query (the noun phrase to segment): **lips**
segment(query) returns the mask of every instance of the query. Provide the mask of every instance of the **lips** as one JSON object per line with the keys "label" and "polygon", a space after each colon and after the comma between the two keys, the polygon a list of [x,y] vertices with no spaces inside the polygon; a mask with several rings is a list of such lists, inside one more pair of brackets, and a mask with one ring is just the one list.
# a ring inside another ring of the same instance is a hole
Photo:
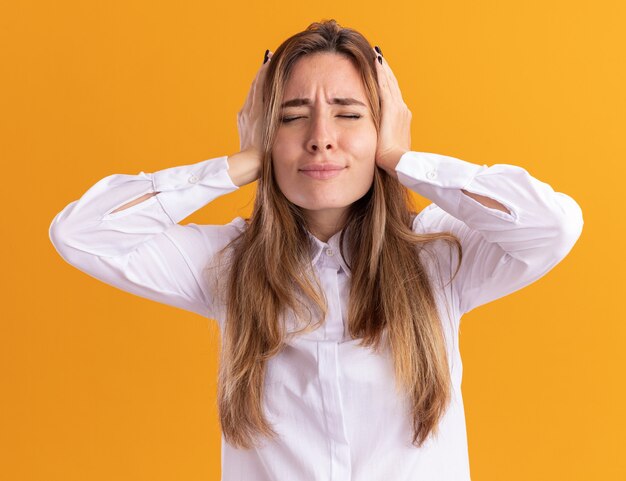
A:
{"label": "lips", "polygon": [[303,165],[299,170],[303,174],[315,179],[322,180],[336,177],[342,173],[346,168],[346,166],[338,164],[326,162],[327,163],[312,163]]}
{"label": "lips", "polygon": [[330,163],[326,163],[314,163],[306,164],[299,169],[302,171],[325,171],[340,170],[346,167],[340,164]]}

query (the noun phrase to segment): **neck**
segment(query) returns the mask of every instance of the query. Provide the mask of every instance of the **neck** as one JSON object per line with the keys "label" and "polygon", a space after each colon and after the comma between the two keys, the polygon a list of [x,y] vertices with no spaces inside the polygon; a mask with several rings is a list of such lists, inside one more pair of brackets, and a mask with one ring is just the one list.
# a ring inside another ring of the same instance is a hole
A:
{"label": "neck", "polygon": [[327,242],[331,237],[342,229],[345,221],[344,216],[347,211],[347,208],[335,208],[320,210],[307,210],[305,213],[309,227],[309,231],[322,242]]}

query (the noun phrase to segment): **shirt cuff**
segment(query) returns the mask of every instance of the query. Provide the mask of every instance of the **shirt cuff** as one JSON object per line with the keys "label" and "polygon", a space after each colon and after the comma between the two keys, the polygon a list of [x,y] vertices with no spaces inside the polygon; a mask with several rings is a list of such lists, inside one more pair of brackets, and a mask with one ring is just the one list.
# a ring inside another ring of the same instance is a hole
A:
{"label": "shirt cuff", "polygon": [[224,156],[206,160],[193,164],[173,167],[154,172],[152,176],[153,187],[155,192],[160,192],[156,196],[165,211],[173,222],[177,223],[219,196],[238,190],[239,186],[233,183],[228,171],[229,167],[227,160],[228,156]]}
{"label": "shirt cuff", "polygon": [[402,156],[395,169],[401,183],[408,187],[416,187],[423,183],[446,188],[455,188],[460,189],[466,187],[478,173],[484,170],[489,166],[476,164],[452,157],[439,154],[423,152],[407,151]]}
{"label": "shirt cuff", "polygon": [[436,204],[444,210],[458,218],[459,212],[459,205],[464,195],[461,190],[470,184],[480,172],[488,169],[487,165],[476,164],[453,157],[435,153],[407,151],[401,157],[395,169],[400,183]]}

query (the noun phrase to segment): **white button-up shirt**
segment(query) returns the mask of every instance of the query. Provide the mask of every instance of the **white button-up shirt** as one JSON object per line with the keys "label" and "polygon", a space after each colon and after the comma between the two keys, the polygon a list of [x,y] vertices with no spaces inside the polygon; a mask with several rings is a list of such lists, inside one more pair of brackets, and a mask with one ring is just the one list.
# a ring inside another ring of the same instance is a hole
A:
{"label": "white button-up shirt", "polygon": [[[290,338],[280,354],[268,361],[265,385],[264,411],[280,437],[252,450],[237,449],[222,440],[222,481],[416,481],[470,481],[465,419],[461,391],[462,367],[458,343],[459,325],[462,314],[530,284],[546,274],[568,254],[583,231],[582,211],[574,199],[530,175],[524,168],[508,164],[480,165],[439,154],[409,151],[402,156],[395,170],[401,183],[432,201],[413,221],[414,232],[452,232],[460,238],[463,249],[463,263],[453,283],[448,283],[457,263],[456,250],[440,240],[432,244],[437,263],[425,254],[423,260],[433,283],[446,338],[452,381],[452,400],[435,436],[431,436],[420,449],[411,444],[412,433],[407,401],[397,394],[390,352],[375,353],[347,335],[346,322],[350,272],[339,251],[339,232],[324,243],[310,234],[312,261],[328,301],[328,316],[317,330]],[[184,219],[218,197],[238,189],[229,175],[227,155],[191,164],[138,175],[115,174],[105,177],[57,214],[50,225],[49,237],[62,258],[90,276],[130,293],[200,314],[217,321],[223,330],[226,308],[211,289],[204,268],[218,251],[246,227],[241,216],[224,225],[178,224]],[[488,207],[463,193],[461,189],[492,198],[506,206],[510,213]],[[110,213],[143,194],[161,192],[120,212]],[[286,316],[290,329],[297,324]]]}

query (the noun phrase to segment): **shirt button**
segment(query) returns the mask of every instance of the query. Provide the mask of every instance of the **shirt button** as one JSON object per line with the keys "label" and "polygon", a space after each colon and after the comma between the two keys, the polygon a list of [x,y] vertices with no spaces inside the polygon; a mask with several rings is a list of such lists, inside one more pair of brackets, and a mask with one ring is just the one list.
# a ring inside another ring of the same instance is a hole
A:
{"label": "shirt button", "polygon": [[192,175],[188,178],[188,182],[191,183],[196,183],[198,181],[198,177],[194,175]]}
{"label": "shirt button", "polygon": [[327,248],[329,249],[326,249],[326,253],[328,256],[332,256],[334,255],[334,251],[331,248]]}
{"label": "shirt button", "polygon": [[427,178],[430,179],[435,179],[437,176],[437,172],[433,170],[434,171],[428,171],[426,174]]}

